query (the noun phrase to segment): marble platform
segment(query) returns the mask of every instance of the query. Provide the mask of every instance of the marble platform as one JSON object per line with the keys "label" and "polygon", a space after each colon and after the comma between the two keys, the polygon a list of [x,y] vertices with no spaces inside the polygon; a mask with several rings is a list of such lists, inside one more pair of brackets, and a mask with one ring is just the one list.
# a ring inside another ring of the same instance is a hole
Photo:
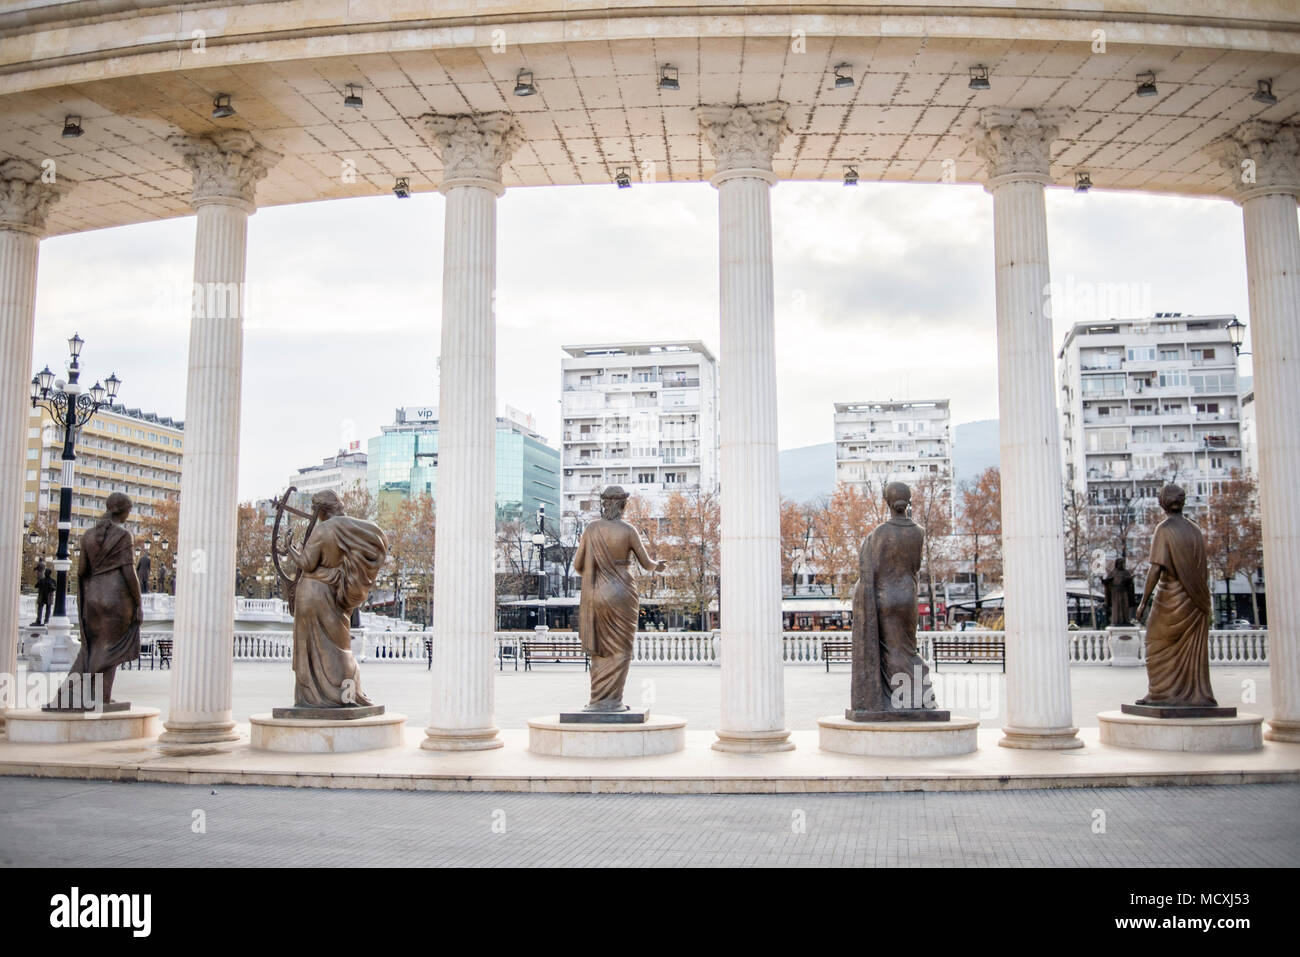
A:
{"label": "marble platform", "polygon": [[843,717],[829,716],[819,719],[819,747],[823,750],[837,753],[870,756],[910,758],[929,758],[966,754],[977,750],[979,719],[908,721],[854,721]]}
{"label": "marble platform", "polygon": [[1240,712],[1234,717],[1158,717],[1130,714],[1115,710],[1098,713],[1100,740],[1105,744],[1117,747],[1152,751],[1215,752],[1253,751],[1263,748],[1263,716]]}
{"label": "marble platform", "polygon": [[41,709],[10,710],[5,713],[7,741],[15,743],[68,744],[111,742],[156,737],[162,730],[159,720],[160,710],[156,708],[132,707],[124,710],[97,711],[48,711]]}
{"label": "marble platform", "polygon": [[291,753],[346,753],[402,747],[406,715],[394,713],[385,713],[350,719],[275,718],[272,713],[251,715],[249,729],[250,747],[256,750]]}
{"label": "marble platform", "polygon": [[348,753],[286,753],[251,749],[248,724],[237,726],[238,739],[206,754],[167,755],[154,737],[127,742],[66,744],[23,744],[0,739],[0,774],[204,785],[227,784],[362,789],[598,793],[759,793],[941,791],[1300,782],[1300,744],[1267,741],[1259,751],[1200,753],[1135,750],[1101,744],[1096,728],[1080,728],[1081,748],[1065,751],[1000,748],[1000,729],[980,729],[978,751],[963,755],[906,759],[839,754],[818,749],[818,731],[796,730],[791,733],[792,751],[741,755],[712,749],[714,730],[686,730],[684,750],[663,755],[595,760],[534,754],[528,750],[529,729],[502,729],[499,750],[444,752],[421,750],[424,730],[405,728],[402,748]]}
{"label": "marble platform", "polygon": [[680,751],[685,747],[685,719],[673,716],[645,715],[642,722],[608,722],[597,720],[586,723],[562,721],[559,714],[529,720],[529,751],[535,754],[565,757],[602,758],[630,758],[669,754]]}

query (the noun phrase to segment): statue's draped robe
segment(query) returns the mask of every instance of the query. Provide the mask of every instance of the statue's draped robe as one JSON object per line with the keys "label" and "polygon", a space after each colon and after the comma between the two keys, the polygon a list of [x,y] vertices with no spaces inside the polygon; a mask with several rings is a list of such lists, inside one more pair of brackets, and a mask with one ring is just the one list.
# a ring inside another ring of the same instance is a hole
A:
{"label": "statue's draped robe", "polygon": [[1138,703],[1196,706],[1216,705],[1210,682],[1208,639],[1212,610],[1204,539],[1198,528],[1183,516],[1175,514],[1168,517],[1156,528],[1149,561],[1162,566],[1146,631],[1146,659],[1149,684],[1148,695]]}
{"label": "statue's draped robe", "polygon": [[365,601],[389,550],[382,530],[372,522],[339,515],[317,523],[303,549],[299,567],[303,573],[295,590],[293,667],[295,674],[295,706],[327,708],[372,704],[361,692],[358,667],[351,649],[350,614]]}
{"label": "statue's draped robe", "polygon": [[614,705],[622,701],[624,687],[630,666],[638,621],[639,599],[630,571],[628,531],[630,527],[620,520],[599,519],[584,529],[580,546],[583,556],[579,619],[579,635],[584,651],[591,655],[591,700],[589,706]]}
{"label": "statue's draped robe", "polygon": [[86,532],[81,539],[82,555],[78,566],[79,612],[82,641],[80,650],[70,669],[70,676],[104,673],[140,656],[140,623],[136,618],[136,601],[128,577],[135,579],[132,535],[123,526],[102,520]]}
{"label": "statue's draped robe", "polygon": [[[850,705],[854,711],[890,711],[933,706],[929,672],[917,650],[917,586],[925,530],[909,519],[896,517],[872,530],[860,550],[860,577],[853,590],[853,657]],[[895,705],[891,696],[900,683],[902,675],[901,708]]]}

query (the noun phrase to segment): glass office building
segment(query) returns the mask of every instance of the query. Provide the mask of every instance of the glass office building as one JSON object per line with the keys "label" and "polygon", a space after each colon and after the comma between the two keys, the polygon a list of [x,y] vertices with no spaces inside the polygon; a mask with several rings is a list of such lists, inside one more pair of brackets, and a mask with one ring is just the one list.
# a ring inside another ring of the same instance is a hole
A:
{"label": "glass office building", "polygon": [[[438,433],[437,409],[433,407],[404,407],[396,410],[394,423],[383,427],[380,435],[370,439],[368,445],[368,485],[380,508],[391,507],[413,495],[428,494],[437,497]],[[496,435],[496,506],[498,523],[527,518],[529,528],[538,507],[544,504],[548,515],[558,518],[560,514],[560,452],[546,444],[523,415],[498,416]]]}

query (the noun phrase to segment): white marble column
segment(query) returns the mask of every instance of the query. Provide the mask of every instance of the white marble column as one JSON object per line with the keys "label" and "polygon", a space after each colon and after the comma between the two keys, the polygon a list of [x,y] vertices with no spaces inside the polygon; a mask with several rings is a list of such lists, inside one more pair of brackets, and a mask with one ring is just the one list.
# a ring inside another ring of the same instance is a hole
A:
{"label": "white marble column", "polygon": [[993,197],[1003,545],[1008,712],[1000,745],[1013,748],[1058,749],[1082,747],[1073,724],[1066,628],[1064,548],[1060,500],[1060,442],[1054,375],[1052,325],[1045,304],[1050,281],[1047,230],[1043,189],[1049,182],[1050,149],[1058,116],[1031,111],[985,110],[976,131],[975,148],[987,165],[987,187]]}
{"label": "white marble column", "polygon": [[736,752],[792,750],[784,718],[775,342],[770,187],[778,180],[772,170],[772,157],[790,130],[783,102],[734,107],[701,107],[698,112],[703,134],[714,154],[717,172],[711,181],[719,193],[720,285],[720,372],[719,376],[721,520],[721,719],[713,749]]}
{"label": "white marble column", "polygon": [[176,135],[168,140],[180,153],[194,176],[192,204],[197,213],[193,300],[189,342],[185,424],[176,573],[175,620],[170,709],[160,741],[169,746],[189,746],[237,739],[232,711],[233,624],[245,269],[247,218],[255,211],[255,184],[281,156],[261,146],[245,131],[225,131],[209,136]]}
{"label": "white marble column", "polygon": [[29,465],[26,453],[31,406],[29,385],[32,375],[35,299],[39,244],[48,211],[61,192],[56,186],[41,182],[41,169],[25,161],[11,158],[0,161],[0,487],[5,490],[0,516],[0,672],[15,694],[12,702],[0,701],[0,730],[4,725],[4,707],[10,703],[22,708],[23,702],[17,683],[17,642],[20,624],[18,611],[22,555],[25,475]]}
{"label": "white marble column", "polygon": [[439,190],[446,196],[440,373],[438,489],[436,499],[435,586],[433,620],[431,719],[421,748],[436,751],[484,750],[503,746],[493,719],[493,660],[495,648],[495,330],[496,200],[503,192],[501,170],[521,141],[516,122],[508,113],[492,113],[473,116],[425,116],[430,137],[442,158],[445,173]]}
{"label": "white marble column", "polygon": [[1265,737],[1275,741],[1300,742],[1300,610],[1294,598],[1300,591],[1300,498],[1294,490],[1300,471],[1300,428],[1295,417],[1300,406],[1300,227],[1297,220],[1297,199],[1300,195],[1300,128],[1251,120],[1213,147],[1232,179],[1236,196],[1243,210],[1259,452],[1259,490],[1268,612],[1268,627],[1272,713]]}

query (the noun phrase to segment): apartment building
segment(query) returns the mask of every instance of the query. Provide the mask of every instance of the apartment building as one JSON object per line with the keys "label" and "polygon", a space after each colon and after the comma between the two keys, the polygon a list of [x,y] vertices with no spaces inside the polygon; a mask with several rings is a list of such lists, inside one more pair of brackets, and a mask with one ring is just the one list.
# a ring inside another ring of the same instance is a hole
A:
{"label": "apartment building", "polygon": [[835,404],[834,428],[836,452],[835,479],[876,494],[890,481],[915,482],[925,474],[945,475],[951,483],[953,473],[949,399],[907,401],[872,401]]}

